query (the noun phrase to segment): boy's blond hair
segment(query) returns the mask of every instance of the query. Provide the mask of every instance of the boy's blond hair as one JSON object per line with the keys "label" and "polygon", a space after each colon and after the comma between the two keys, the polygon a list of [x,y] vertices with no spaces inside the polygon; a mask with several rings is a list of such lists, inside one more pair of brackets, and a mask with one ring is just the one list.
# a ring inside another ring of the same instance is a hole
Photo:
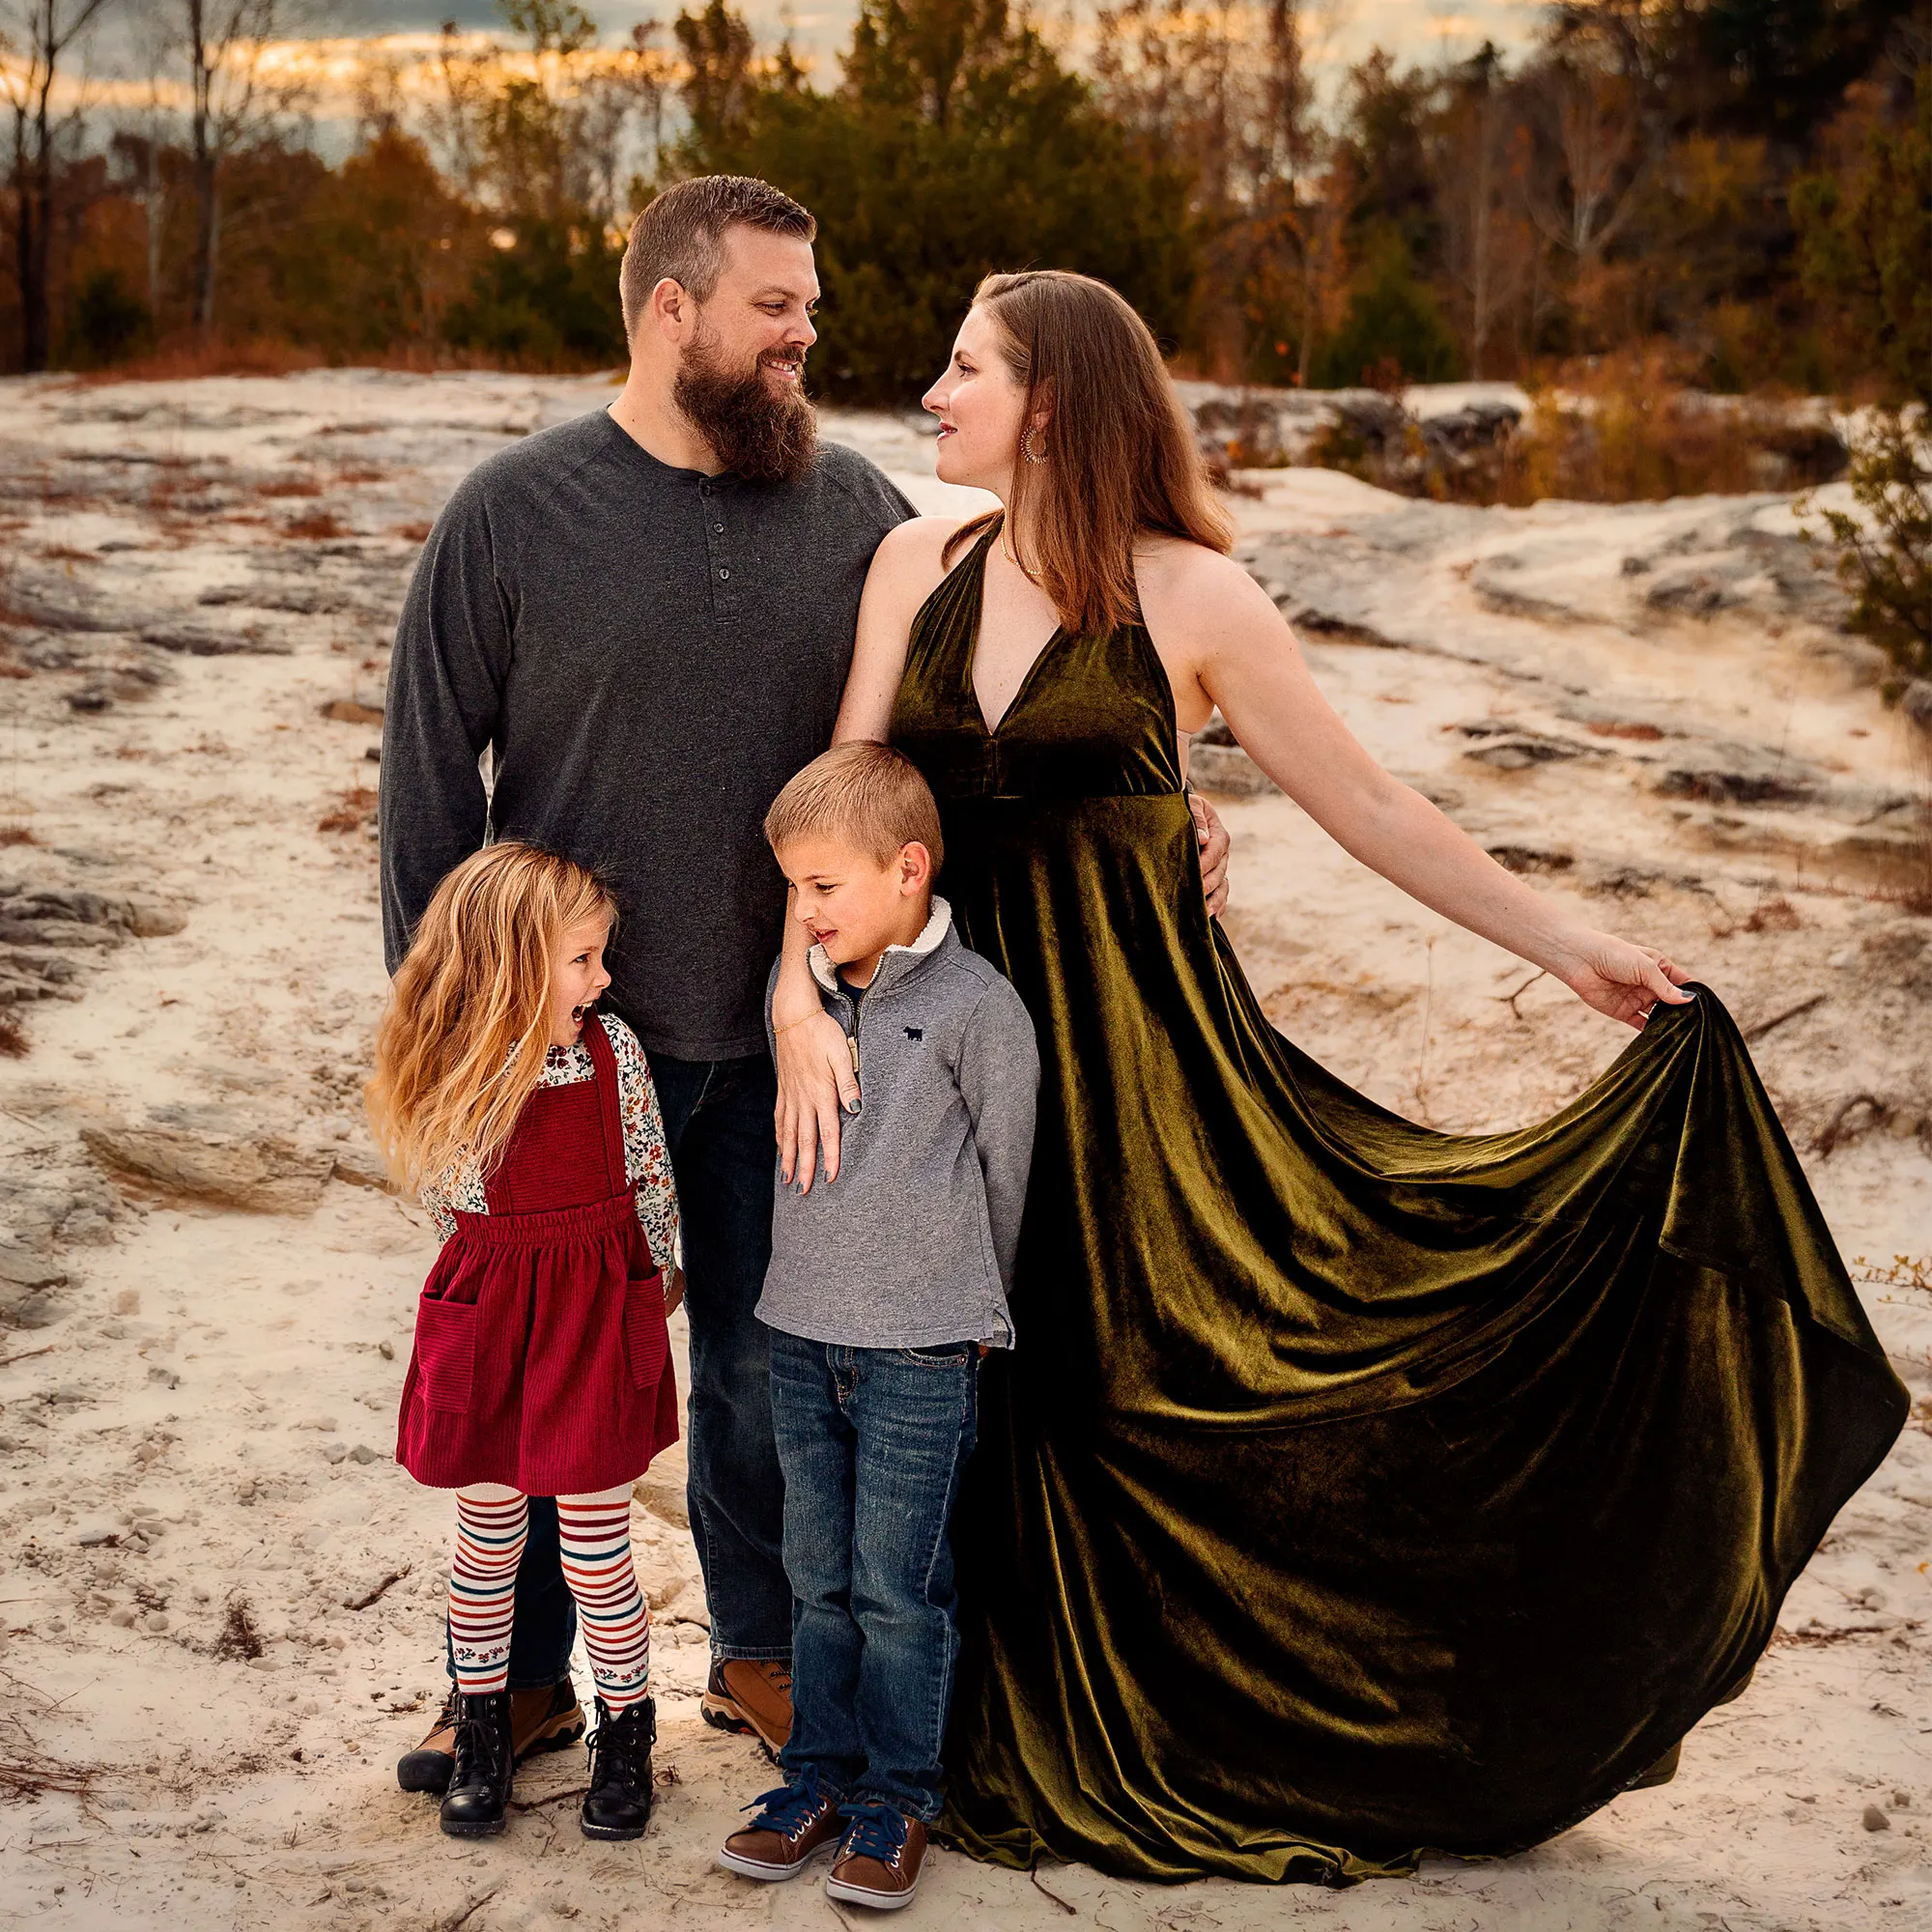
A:
{"label": "boy's blond hair", "polygon": [[890,864],[906,843],[917,842],[926,847],[935,875],[943,860],[943,840],[937,805],[924,778],[908,757],[885,744],[854,740],[835,747],[804,767],[784,786],[765,816],[764,832],[775,852],[804,837],[826,834],[848,840],[882,866]]}
{"label": "boy's blond hair", "polygon": [[451,870],[438,886],[397,974],[377,1037],[375,1073],[364,1093],[377,1142],[394,1174],[413,1190],[441,1178],[453,1162],[467,1155],[488,1173],[500,1158],[522,1108],[542,1076],[549,1043],[552,954],[563,933],[595,918],[615,922],[616,902],[606,883],[582,866],[524,842],[504,840],[486,847]]}

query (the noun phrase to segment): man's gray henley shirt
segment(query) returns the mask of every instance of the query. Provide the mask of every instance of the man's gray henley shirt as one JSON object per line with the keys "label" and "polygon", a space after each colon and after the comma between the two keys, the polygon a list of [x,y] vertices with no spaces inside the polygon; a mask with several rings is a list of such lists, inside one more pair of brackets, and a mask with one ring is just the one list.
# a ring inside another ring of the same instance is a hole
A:
{"label": "man's gray henley shirt", "polygon": [[[493,837],[525,838],[604,870],[615,887],[623,915],[611,952],[610,1003],[651,1052],[697,1062],[764,1053],[763,981],[782,933],[784,884],[762,836],[762,817],[785,781],[828,746],[850,660],[865,572],[880,540],[914,509],[879,469],[853,450],[826,443],[804,482],[773,485],[668,468],[599,410],[490,456],[456,488],[423,551],[400,623],[389,676],[380,799],[384,949],[392,972],[440,878]],[[487,787],[478,761],[488,748],[494,781]]]}

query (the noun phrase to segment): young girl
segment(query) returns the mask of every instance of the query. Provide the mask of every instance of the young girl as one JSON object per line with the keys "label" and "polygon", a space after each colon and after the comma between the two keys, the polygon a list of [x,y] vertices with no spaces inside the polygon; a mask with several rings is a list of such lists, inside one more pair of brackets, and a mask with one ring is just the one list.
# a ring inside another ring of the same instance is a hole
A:
{"label": "young girl", "polygon": [[515,1577],[526,1535],[528,1495],[555,1496],[563,1571],[578,1605],[598,1695],[582,1828],[587,1837],[625,1840],[642,1835],[650,1813],[654,1703],[648,1693],[649,1626],[628,1539],[631,1484],[679,1433],[666,1322],[683,1291],[672,1264],[678,1218],[656,1096],[641,1048],[626,1025],[591,1009],[611,981],[602,960],[616,909],[608,890],[584,868],[529,845],[504,841],[472,856],[441,881],[413,938],[379,1033],[369,1106],[381,1146],[434,1217],[444,1243],[423,1290],[400,1413],[397,1459],[422,1485],[457,1492],[458,1528],[447,1602],[456,1688],[454,1772],[440,1814],[445,1833],[477,1837],[503,1830],[514,1773],[508,1670]]}

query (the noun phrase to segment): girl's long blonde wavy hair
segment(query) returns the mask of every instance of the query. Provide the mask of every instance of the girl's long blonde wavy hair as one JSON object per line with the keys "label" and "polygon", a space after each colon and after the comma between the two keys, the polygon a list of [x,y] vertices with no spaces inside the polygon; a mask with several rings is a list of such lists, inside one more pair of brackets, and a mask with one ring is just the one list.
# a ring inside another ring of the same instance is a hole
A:
{"label": "girl's long blonde wavy hair", "polygon": [[461,863],[441,880],[411,942],[378,1032],[374,1074],[365,1089],[365,1102],[379,1147],[395,1177],[415,1193],[464,1158],[474,1158],[486,1175],[500,1159],[521,1109],[542,1076],[548,1045],[553,956],[564,932],[594,918],[616,919],[616,902],[603,879],[578,864],[525,842],[500,840]]}

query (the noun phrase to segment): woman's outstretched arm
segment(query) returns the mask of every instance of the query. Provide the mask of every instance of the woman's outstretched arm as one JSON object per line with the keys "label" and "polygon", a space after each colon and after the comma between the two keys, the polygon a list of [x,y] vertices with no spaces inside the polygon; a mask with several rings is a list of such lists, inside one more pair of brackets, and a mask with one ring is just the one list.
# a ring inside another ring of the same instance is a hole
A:
{"label": "woman's outstretched arm", "polygon": [[1552,974],[1599,1011],[1639,1028],[1655,1003],[1687,1000],[1677,985],[1688,976],[1658,952],[1594,929],[1570,916],[1500,866],[1430,802],[1380,768],[1318,690],[1292,632],[1264,591],[1234,561],[1193,546],[1168,545],[1142,574],[1142,591],[1151,632],[1173,679],[1180,721],[1202,723],[1216,704],[1238,742],[1271,779],[1353,856],[1431,908]]}

